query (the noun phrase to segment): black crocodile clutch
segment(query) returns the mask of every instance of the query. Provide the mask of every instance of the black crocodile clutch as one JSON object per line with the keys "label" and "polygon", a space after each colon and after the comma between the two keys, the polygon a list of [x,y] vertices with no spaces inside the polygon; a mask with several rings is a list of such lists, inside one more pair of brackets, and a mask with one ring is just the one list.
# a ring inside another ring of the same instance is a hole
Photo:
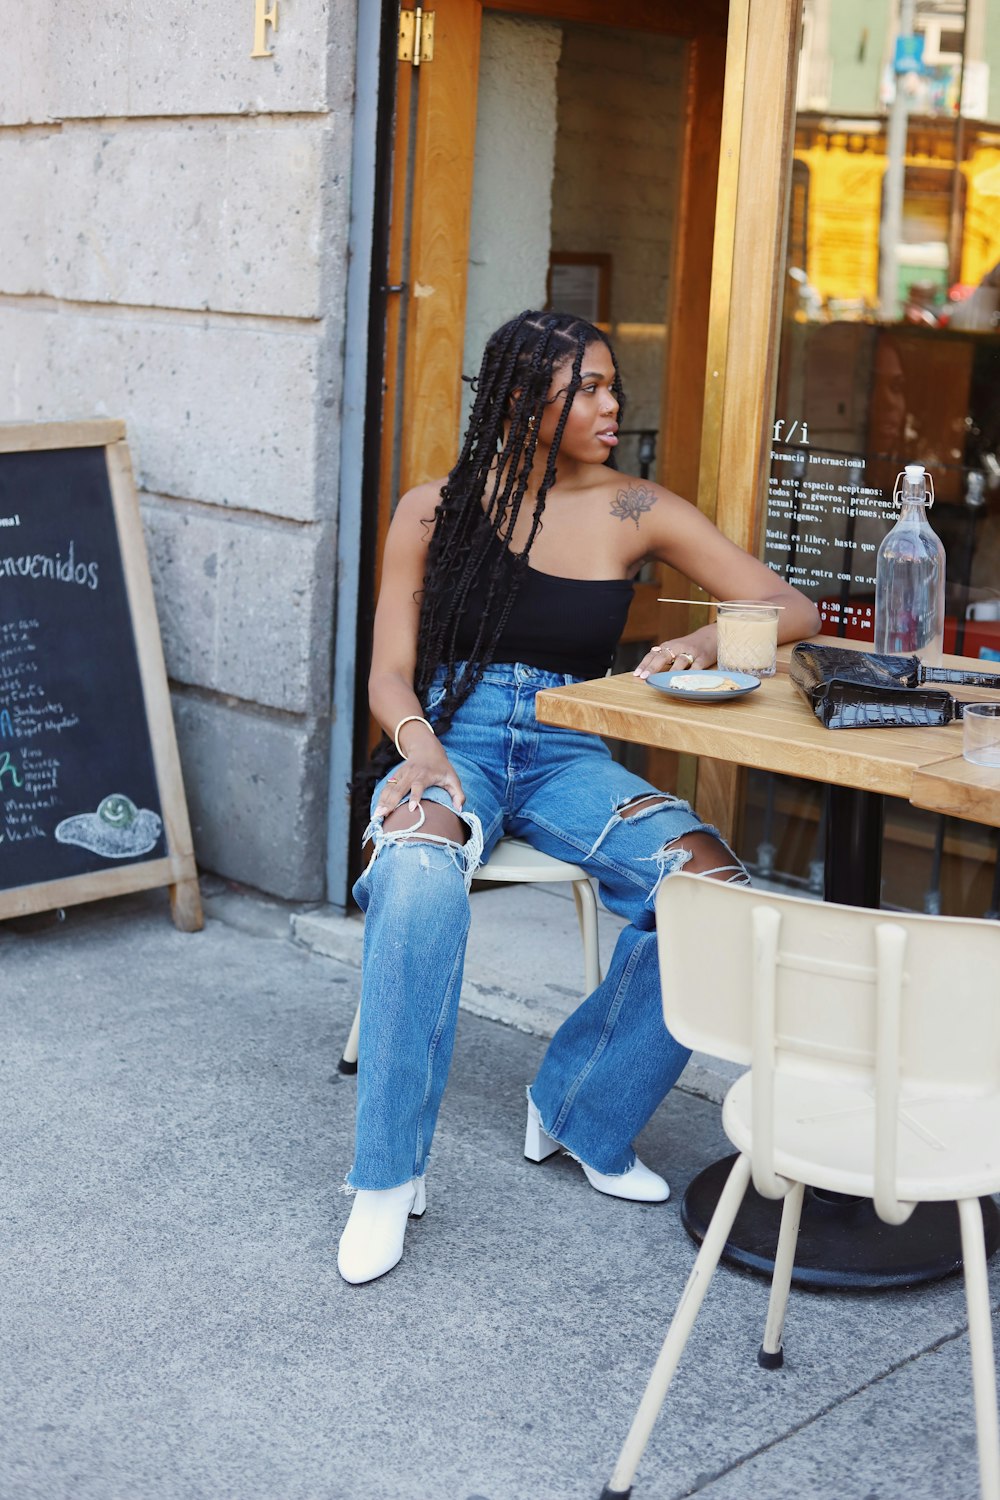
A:
{"label": "black crocodile clutch", "polygon": [[944,725],[962,717],[966,705],[946,691],[927,687],[927,683],[961,684],[1000,689],[1000,675],[945,668],[925,667],[916,656],[895,656],[857,652],[840,647],[801,643],[792,649],[789,674],[810,703],[819,721],[829,728],[918,727]]}

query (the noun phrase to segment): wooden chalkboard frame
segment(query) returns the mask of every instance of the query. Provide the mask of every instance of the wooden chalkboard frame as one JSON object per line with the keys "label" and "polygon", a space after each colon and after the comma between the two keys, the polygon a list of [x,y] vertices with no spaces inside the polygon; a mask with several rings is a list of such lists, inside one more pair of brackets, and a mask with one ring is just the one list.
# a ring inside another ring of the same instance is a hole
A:
{"label": "wooden chalkboard frame", "polygon": [[118,542],[142,688],[148,731],[163,821],[167,856],[56,880],[0,890],[0,920],[167,885],[174,924],[183,931],[198,931],[203,925],[201,900],[156,610],[134,477],[125,435],[124,421],[103,419],[56,423],[0,424],[0,454],[91,447],[104,447]]}

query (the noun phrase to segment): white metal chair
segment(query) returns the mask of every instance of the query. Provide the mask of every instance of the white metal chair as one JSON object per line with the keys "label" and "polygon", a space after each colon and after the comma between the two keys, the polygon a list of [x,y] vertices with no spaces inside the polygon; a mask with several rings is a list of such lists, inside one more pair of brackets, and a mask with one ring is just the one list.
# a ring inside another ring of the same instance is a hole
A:
{"label": "white metal chair", "polygon": [[1000,1436],[980,1196],[1000,1190],[1000,994],[1000,925],[980,920],[894,914],[809,901],[680,874],[663,881],[656,901],[660,959],[665,1020],[683,1044],[752,1067],[731,1087],[723,1106],[723,1127],[739,1150],[603,1499],[630,1496],[633,1477],[751,1177],[758,1193],[784,1202],[760,1362],[767,1368],[779,1364],[804,1185],[873,1199],[878,1215],[887,1223],[902,1224],[919,1202],[957,1202],[969,1322],[981,1489],[984,1500],[1000,1500]]}
{"label": "white metal chair", "polygon": [[[596,898],[590,881],[581,866],[542,853],[524,841],[514,838],[503,838],[495,847],[488,861],[477,869],[474,880],[513,883],[548,883],[571,882],[583,945],[585,984],[584,995],[590,994],[601,982],[598,939]],[[360,1004],[356,1011],[343,1055],[338,1066],[341,1073],[354,1074],[357,1068]]]}

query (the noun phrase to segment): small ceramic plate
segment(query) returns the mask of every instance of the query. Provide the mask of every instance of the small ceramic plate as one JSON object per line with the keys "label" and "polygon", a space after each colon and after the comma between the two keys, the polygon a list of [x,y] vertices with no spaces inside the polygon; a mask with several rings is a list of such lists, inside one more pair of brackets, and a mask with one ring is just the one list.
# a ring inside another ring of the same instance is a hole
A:
{"label": "small ceramic plate", "polygon": [[[646,680],[649,685],[675,699],[699,702],[730,702],[751,692],[760,686],[760,679],[750,674],[732,671],[694,669],[687,671],[654,673]],[[731,688],[718,688],[713,685],[726,681],[737,685]],[[692,683],[691,687],[677,686],[686,679]],[[698,680],[701,685],[695,688],[693,679]]]}

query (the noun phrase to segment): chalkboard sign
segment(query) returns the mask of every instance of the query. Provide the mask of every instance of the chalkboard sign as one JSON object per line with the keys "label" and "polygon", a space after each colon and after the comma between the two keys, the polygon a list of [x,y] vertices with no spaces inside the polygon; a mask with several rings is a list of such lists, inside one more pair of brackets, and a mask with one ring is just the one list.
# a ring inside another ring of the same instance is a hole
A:
{"label": "chalkboard sign", "polygon": [[133,477],[122,422],[92,422],[0,427],[0,919],[155,886],[169,885],[174,922],[187,931],[202,926],[200,901],[162,653]]}

